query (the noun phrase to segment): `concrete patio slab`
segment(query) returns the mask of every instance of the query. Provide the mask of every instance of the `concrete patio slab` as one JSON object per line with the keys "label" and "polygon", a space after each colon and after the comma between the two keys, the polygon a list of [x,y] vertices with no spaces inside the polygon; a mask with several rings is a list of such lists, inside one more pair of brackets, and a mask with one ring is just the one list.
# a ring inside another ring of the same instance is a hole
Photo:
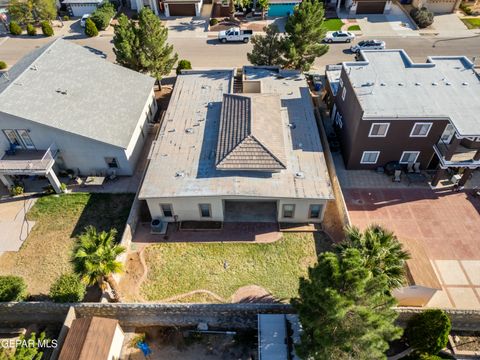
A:
{"label": "concrete patio slab", "polygon": [[469,280],[473,285],[480,286],[480,261],[472,260],[464,260],[460,262]]}
{"label": "concrete patio slab", "polygon": [[480,309],[480,302],[474,291],[474,289],[466,287],[447,287],[447,290],[456,308],[461,309]]}
{"label": "concrete patio slab", "polygon": [[463,271],[461,267],[459,262],[455,260],[436,260],[435,264],[438,270],[438,272],[442,281],[444,285],[467,285],[469,284],[468,280]]}
{"label": "concrete patio slab", "polygon": [[24,199],[22,198],[17,200],[4,202],[0,202],[0,256],[3,252],[18,251],[20,248],[35,224],[33,221],[27,221],[25,215],[35,202],[37,198],[32,198]]}
{"label": "concrete patio slab", "polygon": [[436,308],[450,308],[453,306],[447,293],[445,290],[440,290],[442,291],[437,291],[429,302],[428,301],[427,307]]}

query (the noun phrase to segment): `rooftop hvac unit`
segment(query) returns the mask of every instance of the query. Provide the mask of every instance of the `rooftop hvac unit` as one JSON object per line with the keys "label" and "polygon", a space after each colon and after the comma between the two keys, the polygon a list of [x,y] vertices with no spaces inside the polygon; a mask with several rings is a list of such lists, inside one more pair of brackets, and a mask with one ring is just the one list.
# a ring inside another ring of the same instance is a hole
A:
{"label": "rooftop hvac unit", "polygon": [[158,234],[162,235],[166,234],[166,232],[168,224],[167,222],[164,222],[159,219],[153,219],[151,222],[151,234]]}

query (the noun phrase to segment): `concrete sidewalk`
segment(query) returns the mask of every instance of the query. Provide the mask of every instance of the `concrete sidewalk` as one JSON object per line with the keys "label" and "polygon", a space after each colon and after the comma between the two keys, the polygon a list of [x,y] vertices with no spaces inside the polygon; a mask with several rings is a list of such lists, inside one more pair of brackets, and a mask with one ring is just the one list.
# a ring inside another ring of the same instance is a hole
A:
{"label": "concrete sidewalk", "polygon": [[18,198],[18,200],[3,202],[0,203],[0,256],[3,252],[12,251],[18,251],[27,238],[35,223],[34,221],[26,221],[26,214],[34,204],[37,198]]}

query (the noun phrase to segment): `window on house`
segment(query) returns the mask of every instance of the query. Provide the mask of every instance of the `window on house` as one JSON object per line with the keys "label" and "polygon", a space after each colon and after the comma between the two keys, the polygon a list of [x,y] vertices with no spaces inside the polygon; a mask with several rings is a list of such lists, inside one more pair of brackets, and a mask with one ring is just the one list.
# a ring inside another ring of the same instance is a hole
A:
{"label": "window on house", "polygon": [[432,125],[432,123],[415,123],[413,127],[411,132],[410,137],[424,137],[428,136],[428,134]]}
{"label": "window on house", "polygon": [[378,151],[364,151],[362,155],[361,162],[361,164],[373,164],[377,163],[380,152]]}
{"label": "window on house", "polygon": [[17,146],[15,147],[20,147],[21,145],[20,139],[19,138],[16,133],[13,129],[4,129],[3,131],[8,140],[10,144]]}
{"label": "window on house", "polygon": [[385,137],[387,134],[389,127],[390,124],[388,123],[373,123],[371,126],[369,134],[369,137]]}
{"label": "window on house", "polygon": [[202,218],[210,218],[211,216],[211,205],[209,204],[199,204],[200,214]]}
{"label": "window on house", "polygon": [[418,151],[404,151],[402,154],[402,155],[399,162],[402,164],[415,163],[418,157],[420,152]]}
{"label": "window on house", "polygon": [[316,219],[320,218],[322,211],[323,205],[319,204],[311,204],[309,210],[309,218]]}
{"label": "window on house", "polygon": [[295,205],[293,204],[285,204],[283,205],[282,214],[283,218],[293,218],[294,216],[295,209]]}
{"label": "window on house", "polygon": [[164,217],[173,217],[173,212],[172,205],[170,204],[160,204],[161,209]]}
{"label": "window on house", "polygon": [[342,91],[342,100],[345,100],[346,94],[346,88],[344,87]]}
{"label": "window on house", "polygon": [[116,158],[114,157],[105,157],[105,162],[106,162],[108,167],[111,168],[118,168],[118,162]]}

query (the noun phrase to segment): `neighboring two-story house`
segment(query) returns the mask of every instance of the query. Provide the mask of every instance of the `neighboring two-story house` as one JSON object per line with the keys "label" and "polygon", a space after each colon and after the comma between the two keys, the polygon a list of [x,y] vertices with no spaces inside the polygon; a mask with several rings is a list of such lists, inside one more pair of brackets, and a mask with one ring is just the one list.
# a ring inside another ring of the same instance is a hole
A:
{"label": "neighboring two-story house", "polygon": [[459,56],[429,57],[426,63],[414,63],[403,50],[362,51],[363,61],[343,63],[340,69],[333,67],[327,68],[327,76],[331,98],[331,117],[340,136],[344,161],[347,169],[375,169],[393,161],[403,164],[418,163],[422,169],[439,169],[433,180],[434,187],[444,175],[446,168],[463,169],[463,175],[460,185],[465,183],[474,169],[480,167],[480,78],[469,58]]}
{"label": "neighboring two-story house", "polygon": [[183,221],[266,222],[322,223],[327,202],[333,199],[333,195],[308,85],[303,75],[295,71],[282,71],[277,68],[245,67],[243,71],[243,81],[234,88],[233,70],[190,71],[178,76],[159,136],[150,154],[150,161],[138,198],[146,200],[152,218],[166,222]]}
{"label": "neighboring two-story house", "polygon": [[59,170],[70,170],[79,175],[88,175],[113,172],[117,175],[132,175],[148,130],[148,122],[152,120],[157,109],[153,89],[155,80],[150,77],[111,63],[86,48],[61,39],[57,39],[27,55],[8,71],[0,75],[0,178],[7,187],[12,185],[11,175],[37,175],[46,176],[57,191],[59,184],[55,172]]}

